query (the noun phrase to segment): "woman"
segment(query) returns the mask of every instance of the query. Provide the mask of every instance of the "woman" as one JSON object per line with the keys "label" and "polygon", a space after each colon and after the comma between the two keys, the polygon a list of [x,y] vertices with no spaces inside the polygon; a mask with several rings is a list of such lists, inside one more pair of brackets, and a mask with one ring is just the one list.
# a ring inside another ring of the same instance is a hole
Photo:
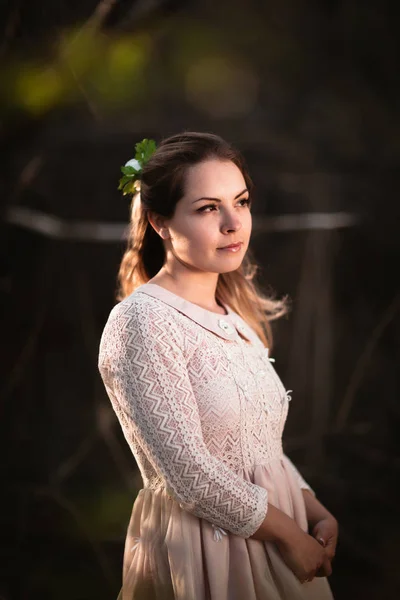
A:
{"label": "woman", "polygon": [[99,368],[110,399],[141,472],[144,484],[134,503],[125,546],[121,600],[283,600],[328,600],[333,598],[328,582],[337,539],[337,523],[282,450],[282,435],[290,398],[272,365],[268,354],[271,343],[269,320],[285,313],[285,304],[264,297],[252,281],[257,267],[249,259],[252,183],[240,154],[219,136],[188,132],[165,139],[143,165],[131,160],[122,184],[140,178],[140,190],[134,195],[128,246],[119,269],[120,301],[111,312],[100,343]]}

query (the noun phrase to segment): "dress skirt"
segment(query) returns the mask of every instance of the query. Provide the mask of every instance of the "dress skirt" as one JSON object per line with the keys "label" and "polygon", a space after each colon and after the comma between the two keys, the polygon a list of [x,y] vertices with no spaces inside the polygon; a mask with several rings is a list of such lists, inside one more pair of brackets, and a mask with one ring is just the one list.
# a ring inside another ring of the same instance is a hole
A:
{"label": "dress skirt", "polygon": [[[165,488],[155,490],[141,488],[134,503],[126,539],[123,569],[123,585],[117,600],[332,600],[333,596],[326,577],[316,577],[311,582],[301,583],[286,565],[274,543],[237,536],[193,515],[181,507],[177,501],[169,496]],[[267,489],[269,502],[293,518],[305,532],[308,528],[303,493],[293,471],[284,457],[279,457],[264,465],[258,465],[253,469],[241,470],[239,474],[245,479]]]}

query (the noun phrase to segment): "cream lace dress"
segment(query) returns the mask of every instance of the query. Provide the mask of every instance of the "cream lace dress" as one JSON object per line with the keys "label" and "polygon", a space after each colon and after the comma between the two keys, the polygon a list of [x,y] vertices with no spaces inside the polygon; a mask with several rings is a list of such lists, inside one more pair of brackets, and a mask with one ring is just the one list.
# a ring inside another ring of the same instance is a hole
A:
{"label": "cream lace dress", "polygon": [[307,522],[302,488],[311,489],[282,450],[282,435],[290,399],[269,358],[267,350],[252,328],[225,304],[226,316],[206,310],[153,283],[145,283],[112,309],[102,335],[99,356],[99,369],[107,392],[141,473],[143,484],[134,502],[126,539],[120,600],[329,600],[333,598],[327,578],[318,578],[302,585],[283,561],[275,543],[249,539],[265,518],[269,502],[291,516],[307,532]]}

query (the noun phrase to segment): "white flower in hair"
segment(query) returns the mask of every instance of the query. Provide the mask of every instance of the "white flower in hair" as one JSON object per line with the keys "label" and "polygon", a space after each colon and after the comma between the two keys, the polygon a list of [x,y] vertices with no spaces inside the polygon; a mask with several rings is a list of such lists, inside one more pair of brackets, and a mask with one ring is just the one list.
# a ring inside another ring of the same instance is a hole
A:
{"label": "white flower in hair", "polygon": [[142,167],[139,162],[139,161],[134,158],[129,160],[125,163],[125,167],[131,166],[132,167],[138,171],[139,171],[143,168]]}

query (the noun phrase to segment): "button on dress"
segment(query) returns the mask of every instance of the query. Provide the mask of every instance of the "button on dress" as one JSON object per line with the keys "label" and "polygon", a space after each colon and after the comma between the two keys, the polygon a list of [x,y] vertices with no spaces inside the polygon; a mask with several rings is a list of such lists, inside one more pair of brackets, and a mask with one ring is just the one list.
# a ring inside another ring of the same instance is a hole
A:
{"label": "button on dress", "polygon": [[312,490],[282,449],[282,435],[291,397],[275,371],[265,346],[252,328],[228,306],[224,305],[225,315],[214,313],[186,300],[157,284],[145,283],[112,309],[101,337],[98,366],[108,395],[141,473],[143,485],[134,501],[125,544],[122,588],[118,600],[329,600],[333,598],[327,578],[320,578],[301,584],[284,562],[275,544],[251,538],[263,522],[270,503],[292,517],[305,532],[308,528],[302,489]]}

